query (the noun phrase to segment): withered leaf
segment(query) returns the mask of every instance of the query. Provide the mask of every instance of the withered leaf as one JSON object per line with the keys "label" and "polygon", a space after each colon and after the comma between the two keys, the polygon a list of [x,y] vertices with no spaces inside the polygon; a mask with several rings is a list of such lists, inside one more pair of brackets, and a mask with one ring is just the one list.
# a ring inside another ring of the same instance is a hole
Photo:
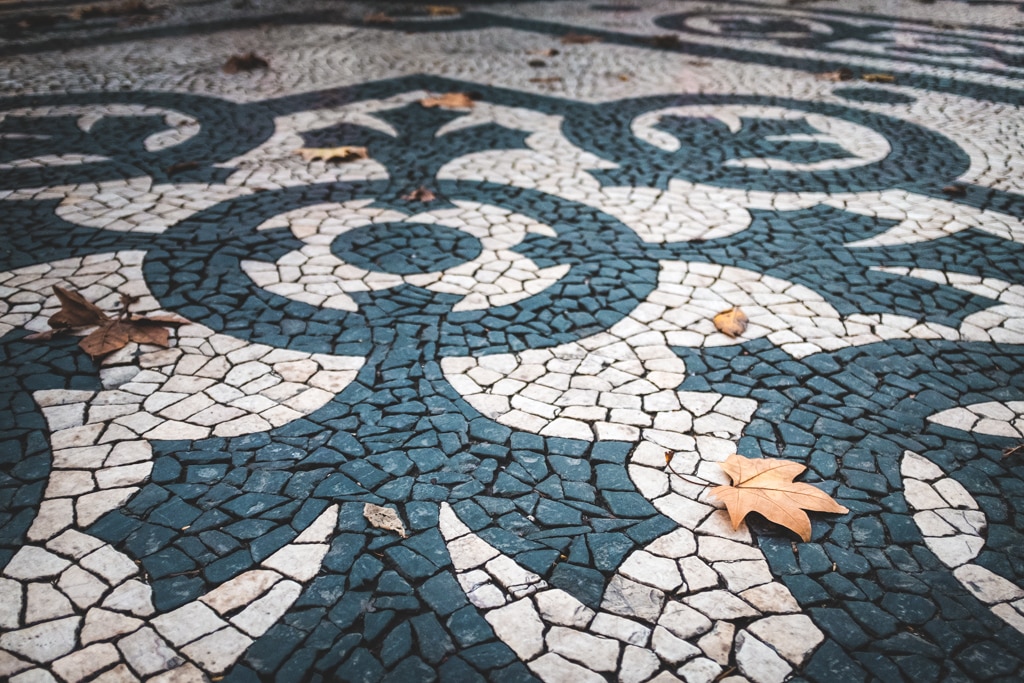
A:
{"label": "withered leaf", "polygon": [[536,77],[528,79],[531,83],[553,84],[560,82],[563,80],[561,76],[551,76],[547,77]]}
{"label": "withered leaf", "polygon": [[265,59],[259,56],[254,52],[250,52],[246,54],[238,54],[231,56],[223,66],[222,71],[228,74],[234,74],[243,71],[250,71],[261,68],[268,68],[269,64]]}
{"label": "withered leaf", "polygon": [[835,81],[837,82],[850,80],[855,76],[850,68],[842,67],[837,70],[818,74],[818,78],[824,80]]}
{"label": "withered leaf", "polygon": [[680,46],[680,40],[678,35],[674,34],[663,34],[643,39],[643,42],[658,48],[674,48]]}
{"label": "withered leaf", "polygon": [[172,164],[165,169],[165,171],[168,176],[172,176],[179,173],[199,168],[201,164],[197,161],[183,161]]}
{"label": "withered leaf", "polygon": [[792,480],[806,469],[805,465],[787,460],[770,458],[753,459],[734,454],[719,464],[732,481],[732,485],[714,487],[709,493],[725,504],[734,530],[750,512],[757,512],[769,520],[793,531],[806,543],[811,537],[811,523],[805,510],[832,513],[845,513],[849,510],[838,503],[827,494],[810,484],[796,482]]}
{"label": "withered leaf", "polygon": [[466,93],[454,92],[450,92],[437,96],[427,97],[420,100],[420,104],[424,107],[429,108],[439,107],[443,109],[466,109],[473,108],[475,103],[472,97]]}
{"label": "withered leaf", "polygon": [[966,193],[966,188],[961,185],[949,185],[942,188],[942,193],[952,196],[964,196]]}
{"label": "withered leaf", "polygon": [[98,307],[80,294],[54,285],[53,290],[61,304],[61,309],[49,319],[48,324],[55,329],[82,327],[98,325],[110,320],[109,316]]}
{"label": "withered leaf", "polygon": [[118,350],[126,346],[131,339],[131,324],[124,321],[118,320],[108,320],[91,333],[82,339],[78,346],[94,359],[101,357],[107,354]]}
{"label": "withered leaf", "polygon": [[456,16],[460,14],[460,11],[458,7],[443,5],[428,5],[424,8],[429,16]]}
{"label": "withered leaf", "polygon": [[401,199],[408,201],[413,201],[430,202],[436,199],[436,194],[428,188],[424,186],[420,186],[420,187],[407,194],[403,195]]}
{"label": "withered leaf", "polygon": [[860,76],[863,81],[874,83],[895,83],[896,80],[894,76],[889,74],[875,73],[867,73]]}
{"label": "withered leaf", "polygon": [[1024,455],[1024,444],[1021,444],[1014,447],[1009,447],[1004,449],[1002,453],[1002,457],[1005,458]]}
{"label": "withered leaf", "polygon": [[749,320],[743,311],[737,307],[733,307],[716,315],[713,320],[715,327],[721,332],[730,337],[736,337],[742,334],[746,330]]}
{"label": "withered leaf", "polygon": [[310,162],[316,160],[322,160],[326,162],[345,162],[369,158],[368,152],[366,147],[358,146],[340,146],[329,148],[301,148],[296,150],[296,154],[302,156],[305,161]]}
{"label": "withered leaf", "polygon": [[386,24],[393,23],[394,19],[385,13],[383,12],[375,12],[367,14],[363,17],[363,22],[366,24]]}
{"label": "withered leaf", "polygon": [[600,38],[596,36],[585,34],[580,34],[573,32],[563,35],[560,39],[561,44],[587,44],[596,42],[600,42]]}
{"label": "withered leaf", "polygon": [[402,538],[406,538],[407,534],[402,521],[396,510],[389,508],[369,503],[365,503],[363,513],[368,522],[374,527],[398,533]]}

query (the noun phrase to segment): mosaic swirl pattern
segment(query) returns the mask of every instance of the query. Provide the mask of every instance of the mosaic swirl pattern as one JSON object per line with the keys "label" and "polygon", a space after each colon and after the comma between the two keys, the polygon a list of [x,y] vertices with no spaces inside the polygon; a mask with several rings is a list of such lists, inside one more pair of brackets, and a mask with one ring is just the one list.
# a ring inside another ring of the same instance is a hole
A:
{"label": "mosaic swirl pattern", "polygon": [[[0,12],[15,19],[0,37],[0,69],[15,88],[0,103],[0,420],[0,677],[14,681],[696,681],[1017,680],[1024,671],[1024,558],[1020,446],[1024,441],[1024,254],[1020,37],[1005,29],[1022,18],[1016,3],[943,3],[951,25],[938,27],[913,7],[894,17],[832,3],[608,3],[486,3],[449,10],[400,9],[385,21],[364,7],[309,2],[238,7],[206,2],[163,9],[136,23],[54,16],[17,4]],[[735,531],[706,486],[725,482],[718,463],[731,454],[792,459],[851,512],[816,516],[807,544],[756,517]],[[133,296],[133,311],[183,316],[167,349],[135,344],[92,362],[71,335],[31,341],[59,305],[52,286],[71,287],[109,311]],[[367,146],[369,158],[339,165],[300,159],[297,147]],[[228,55],[258,46],[271,68],[229,75],[216,71]],[[720,334],[710,319],[736,305],[751,319],[740,338]],[[419,100],[440,92],[472,92],[473,108],[426,108]],[[366,505],[392,508],[401,530],[370,525]],[[843,67],[861,82],[820,78]],[[437,195],[430,203],[409,197],[420,186]]]}

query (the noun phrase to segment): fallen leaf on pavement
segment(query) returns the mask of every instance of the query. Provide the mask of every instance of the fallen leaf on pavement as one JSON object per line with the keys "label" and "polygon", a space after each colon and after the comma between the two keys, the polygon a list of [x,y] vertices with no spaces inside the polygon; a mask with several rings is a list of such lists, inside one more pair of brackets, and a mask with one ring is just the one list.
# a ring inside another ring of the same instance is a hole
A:
{"label": "fallen leaf on pavement", "polygon": [[453,6],[437,5],[428,5],[424,8],[429,16],[455,16],[460,14],[459,8]]}
{"label": "fallen leaf on pavement", "polygon": [[395,20],[384,12],[375,12],[367,14],[363,17],[363,22],[366,24],[386,24],[393,23]]}
{"label": "fallen leaf on pavement", "polygon": [[199,168],[201,164],[197,161],[181,161],[173,164],[166,168],[167,175],[175,175],[175,174]]}
{"label": "fallen leaf on pavement", "polygon": [[889,74],[875,73],[867,73],[860,76],[863,81],[874,83],[895,83],[895,77]]}
{"label": "fallen leaf on pavement", "polygon": [[53,290],[61,304],[61,309],[47,320],[50,327],[56,329],[66,329],[99,325],[109,320],[109,316],[101,309],[80,294],[76,292],[54,285]]}
{"label": "fallen leaf on pavement", "polygon": [[187,324],[188,320],[175,316],[133,316],[127,308],[134,302],[133,298],[122,295],[121,299],[122,309],[114,319],[80,294],[55,285],[53,290],[61,304],[61,309],[49,318],[48,323],[53,330],[28,336],[33,340],[49,340],[57,333],[77,328],[92,327],[97,328],[81,340],[79,346],[94,359],[120,349],[132,342],[167,347],[169,342],[168,326]]}
{"label": "fallen leaf on pavement", "polygon": [[587,44],[596,42],[600,42],[600,38],[596,36],[585,34],[578,34],[574,32],[563,35],[560,39],[561,44]]}
{"label": "fallen leaf on pavement", "polygon": [[424,186],[422,186],[403,196],[402,199],[408,201],[413,201],[430,202],[437,198],[431,190]]}
{"label": "fallen leaf on pavement", "polygon": [[420,104],[424,107],[428,108],[439,107],[443,109],[462,109],[473,108],[475,102],[467,93],[451,92],[442,95],[427,97],[420,100]]}
{"label": "fallen leaf on pavement", "polygon": [[268,68],[269,64],[265,59],[259,56],[254,52],[250,52],[246,54],[239,54],[231,56],[223,66],[222,71],[228,74],[234,74],[243,71],[250,71],[261,68]]}
{"label": "fallen leaf on pavement", "polygon": [[732,485],[715,486],[709,493],[726,505],[732,525],[736,529],[749,512],[757,512],[770,521],[790,529],[806,542],[811,539],[811,522],[805,510],[832,513],[845,513],[849,511],[824,492],[810,484],[794,482],[793,479],[806,469],[805,465],[787,460],[770,458],[754,459],[734,454],[719,464],[732,481]]}
{"label": "fallen leaf on pavement", "polygon": [[296,154],[301,155],[306,162],[310,162],[316,160],[322,160],[326,162],[345,162],[369,158],[367,148],[358,146],[341,146],[329,148],[301,148],[296,150]]}
{"label": "fallen leaf on pavement", "polygon": [[746,329],[749,321],[747,317],[740,308],[734,307],[716,315],[713,320],[715,327],[721,332],[730,337],[736,337],[742,334]]}
{"label": "fallen leaf on pavement", "polygon": [[680,46],[680,40],[678,35],[674,34],[664,34],[650,37],[643,39],[643,42],[658,48],[674,48]]}
{"label": "fallen leaf on pavement", "polygon": [[371,525],[377,528],[396,532],[403,538],[407,537],[403,522],[396,511],[393,509],[369,503],[365,503],[363,512],[364,516]]}
{"label": "fallen leaf on pavement", "polygon": [[1002,458],[1008,458],[1010,457],[1024,455],[1024,443],[1014,447],[1009,447],[1003,450]]}
{"label": "fallen leaf on pavement", "polygon": [[536,77],[528,79],[529,82],[534,83],[538,83],[551,84],[559,82],[563,80],[561,76],[552,76],[548,77]]}
{"label": "fallen leaf on pavement", "polygon": [[942,193],[952,196],[964,196],[966,193],[966,187],[959,185],[950,185],[942,188]]}

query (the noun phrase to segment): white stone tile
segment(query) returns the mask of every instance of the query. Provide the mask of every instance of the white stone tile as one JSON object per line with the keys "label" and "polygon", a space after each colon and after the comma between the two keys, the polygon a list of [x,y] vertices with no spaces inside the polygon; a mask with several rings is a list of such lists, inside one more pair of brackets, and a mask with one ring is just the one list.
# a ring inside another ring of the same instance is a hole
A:
{"label": "white stone tile", "polygon": [[150,585],[134,579],[125,582],[115,587],[102,603],[102,607],[106,609],[129,614],[139,617],[147,617],[154,613],[152,601],[152,589]]}
{"label": "white stone tile", "polygon": [[954,570],[954,575],[976,598],[988,604],[992,604],[1014,600],[1024,597],[1024,590],[1006,579],[979,565],[964,565]]}
{"label": "white stone tile", "polygon": [[222,615],[228,614],[256,599],[282,578],[278,572],[266,570],[250,570],[225,582],[199,598],[204,603]]}
{"label": "white stone tile", "polygon": [[111,585],[119,584],[129,577],[138,573],[138,567],[126,556],[109,545],[105,544],[84,557],[80,561],[80,565],[84,568],[106,580]]}
{"label": "white stone tile", "polygon": [[755,638],[745,631],[740,631],[736,637],[736,649],[735,656],[737,665],[741,673],[755,683],[781,683],[790,675],[792,668],[777,654],[769,647]]}
{"label": "white stone tile", "polygon": [[795,615],[772,616],[757,620],[747,626],[749,632],[771,647],[792,665],[799,667],[824,639],[824,635],[805,614],[793,614]]}
{"label": "white stone tile", "polygon": [[670,631],[658,625],[653,632],[651,641],[654,652],[663,660],[671,664],[675,665],[698,656],[702,653],[698,648],[684,640],[675,636]]}
{"label": "white stone tile", "polygon": [[621,648],[620,644],[617,640],[594,636],[575,629],[558,626],[554,626],[549,629],[545,637],[545,641],[550,651],[583,665],[590,670],[611,672],[616,670]]}
{"label": "white stone tile", "polygon": [[228,624],[209,607],[197,600],[167,613],[159,615],[151,620],[150,624],[158,631],[160,635],[174,645],[180,646],[221,628]]}
{"label": "white stone tile", "polygon": [[269,557],[263,562],[262,566],[279,572],[300,582],[310,581],[319,572],[321,565],[329,547],[325,544],[292,544],[282,548]]}
{"label": "white stone tile", "polygon": [[759,615],[758,611],[729,592],[720,590],[713,590],[697,593],[683,598],[684,603],[709,617],[713,620],[730,620]]}
{"label": "white stone tile", "polygon": [[231,624],[251,637],[256,638],[264,634],[291,606],[301,593],[302,588],[300,584],[290,581],[280,581],[267,594],[253,602],[231,619]]}
{"label": "white stone tile", "polygon": [[92,608],[86,613],[85,620],[80,636],[82,644],[87,645],[94,642],[109,640],[118,636],[135,631],[143,625],[142,620],[99,608]]}
{"label": "white stone tile", "polygon": [[619,683],[642,683],[650,678],[660,667],[660,662],[658,658],[651,650],[627,644],[623,653],[619,674]]}
{"label": "white stone tile", "polygon": [[182,648],[182,653],[194,662],[207,673],[213,675],[218,675],[226,671],[254,641],[230,626],[202,638]]}
{"label": "white stone tile", "polygon": [[39,663],[48,663],[71,652],[76,643],[76,632],[82,618],[76,616],[55,620],[0,634],[0,648],[9,651],[17,656]]}
{"label": "white stone tile", "polygon": [[71,564],[67,560],[40,547],[30,545],[21,547],[3,570],[3,575],[16,579],[28,580],[49,578],[58,575]]}
{"label": "white stone tile", "polygon": [[585,629],[595,616],[595,612],[570,594],[560,589],[552,589],[536,593],[534,597],[541,616],[546,623],[551,623],[578,629]]}
{"label": "white stone tile", "polygon": [[43,621],[48,621],[75,614],[73,606],[66,596],[48,583],[38,582],[27,583],[25,605],[25,624],[32,624]]}
{"label": "white stone tile", "polygon": [[487,612],[484,616],[500,639],[514,651],[522,660],[527,661],[532,659],[542,652],[544,645],[543,634],[544,626],[535,607],[529,598],[522,598],[505,606]]}
{"label": "white stone tile", "polygon": [[561,681],[567,683],[604,683],[605,678],[589,669],[585,668],[573,663],[554,653],[549,653],[528,664],[529,668],[543,681]]}

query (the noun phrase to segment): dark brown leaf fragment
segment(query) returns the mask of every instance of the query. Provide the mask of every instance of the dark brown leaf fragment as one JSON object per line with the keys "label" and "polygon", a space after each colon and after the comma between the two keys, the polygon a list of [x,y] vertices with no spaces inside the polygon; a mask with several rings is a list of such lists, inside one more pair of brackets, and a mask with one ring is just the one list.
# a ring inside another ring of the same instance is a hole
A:
{"label": "dark brown leaf fragment", "polygon": [[98,325],[110,320],[109,316],[98,307],[80,294],[54,285],[53,290],[61,304],[61,309],[50,318],[48,322],[51,328],[62,329]]}
{"label": "dark brown leaf fragment", "polygon": [[837,82],[850,80],[854,78],[854,74],[850,68],[842,67],[837,70],[818,74],[818,78],[824,80],[836,81]]}
{"label": "dark brown leaf fragment", "polygon": [[961,185],[952,184],[942,188],[942,192],[947,195],[952,196],[964,196],[966,193],[966,188]]}
{"label": "dark brown leaf fragment", "polygon": [[201,164],[197,161],[181,161],[173,164],[167,167],[165,171],[169,177],[179,173],[199,168]]}
{"label": "dark brown leaf fragment", "polygon": [[567,45],[574,44],[588,44],[596,42],[600,42],[600,38],[596,36],[585,34],[580,34],[573,32],[564,35],[560,38],[560,42]]}
{"label": "dark brown leaf fragment", "polygon": [[1013,447],[1004,448],[1002,457],[1007,458],[1017,456],[1024,456],[1024,443]]}
{"label": "dark brown leaf fragment", "polygon": [[250,52],[246,54],[238,54],[231,56],[223,66],[222,71],[228,74],[234,74],[243,71],[251,71],[262,68],[268,68],[269,64],[265,59],[259,56],[254,52]]}
{"label": "dark brown leaf fragment", "polygon": [[436,195],[428,188],[424,186],[420,186],[420,187],[407,194],[402,196],[402,200],[411,201],[430,202],[436,199]]}

